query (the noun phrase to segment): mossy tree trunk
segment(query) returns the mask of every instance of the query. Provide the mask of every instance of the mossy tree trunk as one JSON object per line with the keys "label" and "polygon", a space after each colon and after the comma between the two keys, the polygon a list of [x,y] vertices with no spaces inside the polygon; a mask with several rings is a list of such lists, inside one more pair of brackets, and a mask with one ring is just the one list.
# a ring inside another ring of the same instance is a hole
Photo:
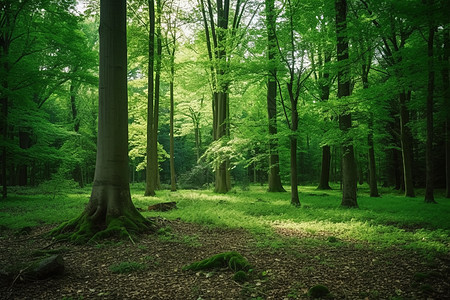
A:
{"label": "mossy tree trunk", "polygon": [[129,185],[128,162],[128,123],[127,100],[127,62],[126,39],[126,0],[111,1],[101,0],[100,13],[100,55],[99,104],[97,150],[96,167],[93,186],[90,200],[83,213],[78,218],[60,226],[52,232],[60,237],[82,242],[111,234],[128,235],[132,232],[140,232],[150,229],[151,223],[144,218],[135,208],[131,200]]}

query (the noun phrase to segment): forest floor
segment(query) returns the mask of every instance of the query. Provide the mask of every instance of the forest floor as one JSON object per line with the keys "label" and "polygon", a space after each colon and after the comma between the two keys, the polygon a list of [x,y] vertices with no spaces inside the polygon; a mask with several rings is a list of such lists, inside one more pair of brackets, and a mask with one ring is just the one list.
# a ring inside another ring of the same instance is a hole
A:
{"label": "forest floor", "polygon": [[[0,233],[0,268],[34,260],[33,251],[41,249],[59,249],[64,259],[65,269],[64,275],[40,281],[21,282],[19,276],[15,282],[0,282],[0,298],[5,299],[308,299],[307,290],[318,283],[329,288],[333,299],[450,299],[450,257],[445,255],[426,257],[422,254],[400,248],[376,249],[360,242],[334,241],[326,236],[308,236],[304,233],[283,229],[270,236],[261,237],[242,229],[228,229],[214,228],[180,221],[157,218],[157,223],[162,228],[155,234],[146,235],[135,241],[110,241],[95,245],[76,245],[65,243],[54,243],[50,240],[41,238],[41,234],[49,230],[49,226],[35,227],[25,236],[6,230]],[[226,251],[237,251],[247,258],[254,270],[250,279],[243,284],[233,280],[233,272],[227,269],[198,272],[181,270],[186,264]],[[139,270],[127,273],[114,273],[109,267],[126,262],[139,266]]]}

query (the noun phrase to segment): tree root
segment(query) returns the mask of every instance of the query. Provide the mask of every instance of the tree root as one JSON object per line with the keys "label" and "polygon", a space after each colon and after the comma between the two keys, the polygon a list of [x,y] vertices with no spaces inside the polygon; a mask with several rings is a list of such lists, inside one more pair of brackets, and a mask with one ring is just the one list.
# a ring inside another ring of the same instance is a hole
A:
{"label": "tree root", "polygon": [[80,216],[76,218],[63,223],[49,233],[50,236],[58,240],[66,240],[78,244],[90,243],[100,240],[114,237],[122,239],[129,239],[133,241],[132,236],[147,232],[151,232],[155,230],[154,224],[150,221],[141,216],[135,217],[128,216],[125,214],[117,217],[107,216],[105,221],[101,223],[97,222],[87,215],[84,211]]}

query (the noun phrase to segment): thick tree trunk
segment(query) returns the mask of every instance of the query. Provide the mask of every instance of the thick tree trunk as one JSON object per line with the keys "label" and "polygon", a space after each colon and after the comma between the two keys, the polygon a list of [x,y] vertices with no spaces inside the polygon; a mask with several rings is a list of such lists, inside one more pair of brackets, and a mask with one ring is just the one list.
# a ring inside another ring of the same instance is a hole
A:
{"label": "thick tree trunk", "polygon": [[[339,117],[339,127],[345,136],[342,148],[343,153],[342,160],[342,173],[343,195],[341,205],[347,207],[357,207],[357,196],[356,192],[357,188],[357,173],[352,142],[352,138],[348,136],[348,132],[352,125],[351,113],[342,113]],[[337,60],[340,65],[338,72],[338,98],[346,97],[350,95],[350,67],[348,62],[349,54],[349,48],[347,30],[347,0],[335,0],[336,18],[337,52]]]}
{"label": "thick tree trunk", "polygon": [[[217,104],[216,105],[217,116],[216,131],[216,140],[220,140],[221,138],[226,136],[227,119],[226,121],[228,93],[224,92],[217,92],[216,95]],[[215,193],[226,193],[229,191],[229,187],[227,178],[229,173],[227,165],[227,160],[223,160],[217,165],[215,173]]]}
{"label": "thick tree trunk", "polygon": [[322,160],[320,178],[319,185],[317,189],[322,190],[330,190],[331,188],[329,184],[329,179],[331,160],[331,147],[328,145],[326,145],[322,147]]}
{"label": "thick tree trunk", "polygon": [[100,67],[98,133],[96,167],[93,188],[90,201],[86,209],[86,215],[99,222],[104,223],[110,217],[118,217],[128,213],[133,217],[142,217],[135,209],[130,198],[128,168],[128,121],[127,98],[127,62],[126,39],[126,0],[111,1],[101,0],[100,45]]}
{"label": "thick tree trunk", "polygon": [[434,68],[434,34],[436,28],[433,21],[433,15],[431,12],[434,2],[433,0],[428,0],[429,10],[429,24],[428,47],[427,51],[428,61],[428,81],[427,94],[426,117],[427,130],[426,139],[426,182],[425,197],[424,201],[427,203],[437,203],[434,199],[434,185],[433,178],[434,180],[433,167],[433,131],[434,133],[433,124],[434,88],[435,75]]}
{"label": "thick tree trunk", "polygon": [[[71,239],[78,242],[82,242],[115,234],[128,236],[132,232],[140,232],[150,229],[150,222],[143,217],[135,208],[131,200],[129,185],[128,160],[128,123],[127,100],[127,61],[126,38],[126,0],[111,1],[107,0],[101,0],[100,7],[100,64],[98,129],[96,166],[93,186],[90,200],[83,213],[76,219],[62,225],[53,232],[59,237]],[[76,232],[67,234],[67,230]]]}
{"label": "thick tree trunk", "polygon": [[410,129],[407,125],[409,121],[409,113],[406,106],[409,100],[410,94],[404,91],[399,95],[400,107],[400,120],[401,142],[402,153],[403,167],[403,180],[405,192],[405,196],[410,197],[415,197],[413,179],[413,162],[412,143],[412,139]]}

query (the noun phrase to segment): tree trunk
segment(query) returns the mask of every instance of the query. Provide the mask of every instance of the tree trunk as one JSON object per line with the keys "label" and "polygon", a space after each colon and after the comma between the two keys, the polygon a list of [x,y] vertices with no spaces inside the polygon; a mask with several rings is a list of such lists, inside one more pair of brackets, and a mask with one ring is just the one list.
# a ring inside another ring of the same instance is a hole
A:
{"label": "tree trunk", "polygon": [[90,200],[83,213],[77,218],[62,225],[53,231],[58,237],[71,239],[78,242],[83,242],[116,234],[120,236],[129,236],[131,232],[140,232],[150,229],[151,223],[142,216],[135,208],[131,200],[129,185],[128,160],[128,123],[127,100],[127,60],[126,37],[126,0],[111,1],[107,0],[100,0],[100,55],[99,86],[99,104],[96,166],[92,191]]}
{"label": "tree trunk", "polygon": [[[320,190],[332,190],[329,184],[330,176],[331,153],[331,149],[329,145],[324,145],[322,148],[322,154],[321,169],[319,185],[317,189]],[[323,81],[321,89],[321,101],[328,101],[330,92],[330,85],[329,78],[330,74],[327,70],[323,75]],[[331,61],[331,56],[327,51],[325,54],[325,65]]]}
{"label": "tree trunk", "polygon": [[[450,199],[450,110],[448,109],[450,106],[450,65],[449,67],[450,61],[450,22],[445,25],[443,35],[444,33],[444,52],[442,66],[443,94],[445,106],[447,109],[445,127],[445,142],[446,164],[446,188],[445,197]],[[446,18],[450,19],[449,14]]]}
{"label": "tree trunk", "polygon": [[[19,146],[20,148],[25,150],[30,148],[32,144],[30,133],[31,128],[25,127],[23,128],[19,128]],[[19,186],[26,186],[28,182],[28,165],[25,160],[18,164],[20,165],[18,166],[19,172]]]}
{"label": "tree trunk", "polygon": [[370,197],[379,197],[378,189],[377,184],[376,163],[375,158],[374,144],[373,137],[373,113],[370,113],[369,117],[368,128],[369,126],[368,142],[369,150],[368,150],[369,172],[369,181],[370,193]]}
{"label": "tree trunk", "polygon": [[[74,124],[74,130],[78,135],[80,126],[80,121],[78,117],[78,110],[76,104],[76,97],[77,87],[73,80],[72,79],[70,86],[70,99],[72,115],[72,120]],[[81,164],[83,163],[81,161],[80,164],[77,164],[73,172],[73,176],[75,180],[79,183],[80,187],[84,187],[83,172]],[[80,142],[80,137],[76,137],[78,138],[78,142]]]}
{"label": "tree trunk", "polygon": [[277,70],[275,65],[276,63],[276,53],[278,50],[276,44],[276,21],[274,11],[274,0],[265,0],[266,20],[266,25],[268,37],[267,51],[268,55],[269,69],[267,83],[267,102],[269,138],[269,165],[268,188],[268,192],[283,192],[287,191],[283,187],[281,181],[279,165],[278,142],[276,135],[277,135],[277,105],[276,101],[277,89],[277,84],[275,79]]}
{"label": "tree trunk", "polygon": [[155,49],[155,15],[154,0],[148,0],[149,10],[149,51],[148,74],[148,97],[147,101],[148,105],[147,110],[147,145],[146,154],[147,158],[146,171],[146,187],[144,195],[147,196],[155,196],[156,184],[156,173],[154,169],[154,163],[155,141],[157,141],[154,136],[154,132],[153,128],[154,124],[153,117],[154,119],[154,71]]}
{"label": "tree trunk", "polygon": [[[4,147],[1,147],[1,173],[2,195],[2,199],[7,199],[7,154],[8,156],[6,145],[5,145],[8,138],[8,111],[9,99],[8,95],[9,91],[8,74],[10,70],[9,61],[9,51],[11,40],[11,35],[7,32],[0,34],[0,42],[2,49],[2,57],[0,57],[3,61],[2,66],[1,66],[5,75],[1,83],[3,91],[0,99],[1,111],[0,110],[1,116],[0,121],[1,131],[3,142]],[[7,9],[5,12],[7,26],[11,26],[9,19],[9,14]]]}
{"label": "tree trunk", "polygon": [[[342,113],[339,117],[339,127],[345,136],[342,148],[343,155],[342,158],[342,177],[343,195],[341,205],[347,207],[357,207],[357,196],[356,192],[357,188],[357,174],[354,154],[352,142],[352,138],[348,136],[348,132],[352,125],[351,113]],[[347,0],[335,0],[336,18],[337,52],[337,60],[340,66],[338,70],[338,98],[350,96],[350,67],[348,62],[349,54],[349,48],[347,32]]]}
{"label": "tree trunk", "polygon": [[174,42],[173,49],[171,55],[171,63],[170,70],[171,74],[170,85],[170,165],[171,187],[171,191],[177,191],[176,184],[175,166],[174,155],[174,100],[174,80],[175,70],[174,66],[175,44],[175,39],[172,41]]}
{"label": "tree trunk", "polygon": [[298,187],[298,183],[297,160],[297,140],[298,118],[298,113],[296,105],[292,107],[291,114],[291,118],[292,124],[290,140],[290,167],[291,175],[290,173],[291,187],[291,205],[298,207],[301,205],[299,200]]}
{"label": "tree trunk", "polygon": [[429,12],[429,24],[428,47],[427,51],[428,61],[428,81],[427,94],[426,117],[427,132],[426,137],[426,182],[425,197],[424,201],[427,203],[437,203],[434,199],[434,185],[433,181],[434,177],[433,170],[433,119],[434,85],[435,78],[434,65],[434,35],[436,27],[434,26],[432,10],[434,2],[433,0],[428,0]]}
{"label": "tree trunk", "polygon": [[331,147],[328,145],[326,145],[322,147],[322,152],[321,169],[319,185],[317,189],[320,190],[331,190],[331,188],[329,184],[329,179],[331,160]]}
{"label": "tree trunk", "polygon": [[[368,153],[369,175],[369,179],[370,197],[379,197],[377,182],[376,166],[374,146],[373,133],[373,126],[374,116],[373,112],[369,112],[368,123],[368,131],[369,129],[368,138],[368,146],[369,148]],[[363,63],[362,68],[362,78],[363,88],[366,89],[369,87],[369,81],[368,77],[370,68],[370,59],[368,64]]]}
{"label": "tree trunk", "polygon": [[[220,140],[221,138],[226,136],[226,111],[227,93],[223,92],[216,93],[217,99],[216,111],[217,121],[216,126],[217,124],[216,135],[216,140]],[[225,160],[220,162],[216,168],[215,175],[215,193],[227,193],[229,190],[228,182],[227,181],[228,171],[227,164],[227,160]]]}
{"label": "tree trunk", "polygon": [[399,95],[400,107],[400,121],[401,143],[402,152],[403,168],[403,180],[405,192],[405,196],[410,197],[415,197],[413,179],[413,177],[412,140],[410,129],[407,125],[409,121],[409,113],[406,106],[409,99],[410,92],[409,94],[404,91]]}

